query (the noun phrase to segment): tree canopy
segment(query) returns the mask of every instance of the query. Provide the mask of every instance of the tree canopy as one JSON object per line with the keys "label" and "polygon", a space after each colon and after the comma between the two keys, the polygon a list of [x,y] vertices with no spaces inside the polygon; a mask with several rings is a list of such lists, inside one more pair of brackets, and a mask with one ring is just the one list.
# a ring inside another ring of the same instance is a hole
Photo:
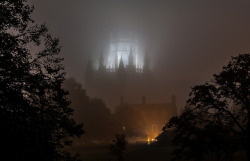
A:
{"label": "tree canopy", "polygon": [[250,54],[240,54],[239,56],[233,57],[227,65],[223,67],[222,71],[218,74],[214,74],[213,79],[204,84],[193,87],[186,107],[181,115],[177,117],[173,117],[164,128],[164,130],[175,127],[175,137],[172,143],[176,146],[174,153],[175,159],[186,159],[205,160],[209,157],[219,160],[233,160],[234,155],[235,153],[245,151],[246,157],[250,160],[250,112],[249,105],[250,101],[249,90],[250,81],[249,77],[250,67]]}
{"label": "tree canopy", "polygon": [[83,138],[79,139],[79,142],[90,143],[98,142],[101,143],[109,142],[113,139],[113,135],[117,133],[117,128],[116,121],[113,115],[102,99],[96,98],[92,98],[88,96],[86,90],[82,89],[82,85],[73,78],[68,78],[70,79],[66,79],[63,85],[64,89],[68,90],[70,94],[69,93],[68,97],[72,103],[72,107],[73,107],[75,112],[74,115],[75,120],[79,122],[83,122],[84,124],[84,128],[86,132]]}
{"label": "tree canopy", "polygon": [[37,25],[31,16],[34,7],[28,5],[26,0],[5,0],[0,2],[0,103],[0,133],[1,145],[3,148],[1,157],[11,160],[73,160],[74,158],[70,157],[69,153],[63,151],[64,146],[72,144],[72,136],[79,136],[83,133],[82,124],[77,124],[72,118],[73,111],[70,106],[70,102],[66,97],[68,93],[62,88],[62,84],[65,78],[65,74],[64,67],[62,63],[63,59],[59,55],[60,51],[59,40],[52,37],[49,33],[45,25]]}

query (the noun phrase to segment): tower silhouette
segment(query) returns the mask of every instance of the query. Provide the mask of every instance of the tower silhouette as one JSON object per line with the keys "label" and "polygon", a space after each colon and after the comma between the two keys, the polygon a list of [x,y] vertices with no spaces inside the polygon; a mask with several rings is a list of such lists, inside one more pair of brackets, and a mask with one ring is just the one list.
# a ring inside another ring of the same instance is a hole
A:
{"label": "tower silhouette", "polygon": [[144,54],[144,50],[140,48],[135,38],[131,39],[125,39],[120,36],[112,36],[112,38],[100,53],[95,60],[89,60],[85,73],[85,82],[88,93],[93,93],[92,97],[93,96],[102,98],[106,100],[113,100],[117,101],[122,96],[126,97],[130,93],[135,90],[134,94],[144,95],[144,93],[148,93],[144,90],[148,89],[148,82],[154,78],[148,73],[153,73],[150,69],[150,60],[149,56]]}

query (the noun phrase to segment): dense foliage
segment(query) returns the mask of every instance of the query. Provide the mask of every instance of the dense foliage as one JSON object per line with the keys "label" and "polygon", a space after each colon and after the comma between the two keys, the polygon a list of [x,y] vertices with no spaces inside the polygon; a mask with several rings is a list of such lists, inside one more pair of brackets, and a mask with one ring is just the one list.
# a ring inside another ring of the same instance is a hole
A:
{"label": "dense foliage", "polygon": [[68,153],[63,151],[64,146],[71,144],[73,136],[80,136],[83,132],[81,124],[77,124],[71,117],[73,113],[70,103],[66,98],[67,92],[61,88],[64,80],[65,72],[62,63],[63,59],[58,56],[60,49],[58,43],[58,39],[55,39],[48,33],[45,25],[37,25],[31,17],[33,7],[29,6],[25,0],[1,0],[0,3],[0,122],[1,158],[7,158],[7,160],[23,160],[27,161],[32,160],[74,160]]}
{"label": "dense foliage", "polygon": [[223,68],[221,73],[215,74],[212,80],[204,84],[193,87],[189,98],[188,103],[183,112],[179,117],[173,117],[165,127],[165,130],[169,128],[175,127],[175,137],[173,141],[176,148],[174,153],[175,159],[186,159],[205,160],[212,157],[215,160],[232,160],[236,153],[245,152],[247,158],[250,160],[250,111],[249,107],[250,101],[249,89],[250,83],[249,73],[250,71],[250,54],[241,54],[236,57],[232,57],[231,61],[225,66]]}
{"label": "dense foliage", "polygon": [[86,132],[83,138],[77,139],[79,143],[84,143],[82,144],[91,143],[108,143],[113,139],[113,135],[117,133],[116,130],[116,125],[115,127],[116,122],[109,108],[107,107],[102,99],[94,98],[87,96],[87,91],[83,89],[81,84],[77,82],[74,78],[68,78],[70,79],[66,79],[63,85],[64,89],[65,89],[71,93],[68,96],[68,97],[72,103],[72,107],[74,108],[75,114],[74,112],[74,117],[77,122],[83,122],[84,124],[84,128]]}

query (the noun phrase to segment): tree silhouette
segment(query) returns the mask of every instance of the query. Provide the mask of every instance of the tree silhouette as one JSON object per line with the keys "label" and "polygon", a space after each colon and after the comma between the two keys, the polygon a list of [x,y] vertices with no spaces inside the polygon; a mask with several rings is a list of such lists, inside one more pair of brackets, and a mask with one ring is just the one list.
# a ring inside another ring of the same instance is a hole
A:
{"label": "tree silhouette", "polygon": [[[87,91],[83,89],[80,83],[78,82],[73,78],[70,78],[65,80],[64,85],[64,89],[66,89],[70,93],[68,97],[72,103],[72,107],[74,108],[75,114],[74,112],[74,117],[77,122],[83,122],[84,124],[84,128],[86,132],[83,138],[80,139],[80,142],[89,143],[97,142],[101,142],[103,143],[112,141],[113,137],[114,134],[118,133],[117,129],[116,120],[114,120],[114,116],[112,115],[110,110],[106,105],[102,99],[94,98],[87,96]],[[102,132],[100,136],[100,131],[102,131]]]}
{"label": "tree silhouette", "polygon": [[66,97],[67,92],[61,88],[64,80],[65,72],[62,63],[63,59],[58,56],[60,49],[58,45],[58,39],[54,39],[47,31],[47,26],[34,24],[34,20],[30,17],[34,7],[30,7],[25,0],[5,0],[0,2],[0,103],[0,120],[1,158],[7,158],[7,160],[17,160],[21,161],[38,160],[75,160],[69,154],[63,150],[64,146],[72,144],[72,136],[80,136],[83,132],[81,124],[77,124],[71,117],[73,112],[69,102]]}
{"label": "tree silhouette", "polygon": [[118,157],[118,161],[124,161],[124,151],[126,150],[126,146],[128,142],[124,133],[122,134],[118,134],[116,135],[116,139],[111,142],[113,143],[111,143],[109,148],[112,153]]}
{"label": "tree silhouette", "polygon": [[183,113],[178,117],[173,117],[163,129],[167,129],[175,126],[175,137],[173,142],[176,147],[174,153],[175,159],[188,158],[193,158],[196,160],[205,160],[208,156],[218,160],[232,160],[235,153],[241,151],[245,151],[245,152],[249,161],[250,159],[250,128],[249,89],[250,81],[249,77],[250,65],[250,54],[241,54],[236,57],[232,57],[231,61],[225,66],[223,68],[221,73],[215,74],[212,80],[204,84],[193,87],[188,102],[188,104],[185,108]]}

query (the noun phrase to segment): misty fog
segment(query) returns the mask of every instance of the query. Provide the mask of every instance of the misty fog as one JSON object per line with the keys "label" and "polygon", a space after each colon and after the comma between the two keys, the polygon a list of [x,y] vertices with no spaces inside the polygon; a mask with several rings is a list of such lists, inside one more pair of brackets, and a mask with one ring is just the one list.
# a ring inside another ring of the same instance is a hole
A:
{"label": "misty fog", "polygon": [[[150,1],[151,0],[119,1],[110,0],[102,1],[93,0],[75,1],[68,1],[64,0],[56,1],[43,0],[29,2],[35,5],[34,17],[40,23],[46,22],[51,33],[60,38],[62,49],[62,54],[65,59],[65,63],[68,77],[74,77],[84,86],[85,82],[84,74],[88,60],[91,55],[99,54],[101,49],[102,44],[113,30],[127,30],[138,34],[141,38],[153,65],[153,72],[158,83],[163,87],[162,96],[165,100],[172,94],[176,94],[178,108],[182,108],[185,104],[191,86],[205,81],[211,78],[213,73],[217,72],[232,56],[242,53],[249,52],[250,32],[250,14],[249,8],[250,2],[245,0],[237,1],[232,0],[214,1],[206,1],[202,2],[197,0],[183,1],[166,1],[162,0]],[[118,100],[113,104],[119,104]]]}

